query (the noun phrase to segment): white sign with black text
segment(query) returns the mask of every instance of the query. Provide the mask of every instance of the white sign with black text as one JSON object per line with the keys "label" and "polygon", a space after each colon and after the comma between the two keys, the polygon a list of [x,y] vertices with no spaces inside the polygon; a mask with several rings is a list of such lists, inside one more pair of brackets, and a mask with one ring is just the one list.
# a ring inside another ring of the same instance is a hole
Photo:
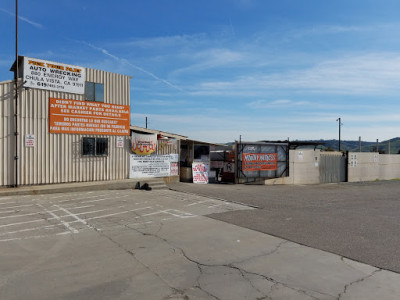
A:
{"label": "white sign with black text", "polygon": [[116,147],[119,148],[123,148],[124,146],[124,138],[122,137],[117,137],[116,142]]}
{"label": "white sign with black text", "polygon": [[25,147],[35,147],[35,135],[30,134],[26,134],[28,135],[25,135]]}
{"label": "white sign with black text", "polygon": [[65,92],[79,94],[84,94],[85,90],[85,68],[77,66],[43,60],[34,58],[24,57],[23,74],[24,87],[41,89],[61,92]]}
{"label": "white sign with black text", "polygon": [[171,172],[171,164],[170,155],[150,155],[146,156],[130,154],[130,178],[155,177],[165,177],[170,176]]}

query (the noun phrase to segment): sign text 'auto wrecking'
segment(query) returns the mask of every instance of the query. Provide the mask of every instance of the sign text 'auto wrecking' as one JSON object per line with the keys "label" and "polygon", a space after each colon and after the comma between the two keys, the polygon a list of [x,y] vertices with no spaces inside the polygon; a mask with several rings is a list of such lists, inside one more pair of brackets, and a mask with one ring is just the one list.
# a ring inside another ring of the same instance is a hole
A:
{"label": "sign text 'auto wrecking'", "polygon": [[35,88],[47,90],[80,94],[84,94],[85,82],[85,69],[82,67],[70,65],[48,61],[26,57],[24,57],[24,64],[23,73],[24,87],[31,88]]}

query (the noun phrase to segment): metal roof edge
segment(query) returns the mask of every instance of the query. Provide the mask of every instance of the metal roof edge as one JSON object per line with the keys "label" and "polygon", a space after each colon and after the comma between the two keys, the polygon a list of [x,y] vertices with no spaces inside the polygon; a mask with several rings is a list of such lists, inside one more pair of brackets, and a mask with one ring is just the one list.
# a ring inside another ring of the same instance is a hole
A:
{"label": "metal roof edge", "polygon": [[159,130],[146,128],[138,126],[131,125],[130,128],[131,130],[136,131],[134,130],[139,131],[147,133],[161,134],[166,136],[173,137],[178,138],[176,139],[186,140],[189,138],[186,136],[181,135],[167,132]]}
{"label": "metal roof edge", "polygon": [[0,81],[0,84],[5,84],[12,83],[15,81],[12,79],[4,81]]}

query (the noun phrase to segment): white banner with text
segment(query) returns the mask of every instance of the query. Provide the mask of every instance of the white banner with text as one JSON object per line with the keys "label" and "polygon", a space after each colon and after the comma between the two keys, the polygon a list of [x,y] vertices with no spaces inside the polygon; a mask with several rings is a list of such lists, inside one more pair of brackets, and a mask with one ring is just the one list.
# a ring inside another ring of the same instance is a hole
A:
{"label": "white banner with text", "polygon": [[174,155],[150,155],[146,156],[131,154],[130,157],[130,178],[158,177],[162,177],[175,176],[179,174],[178,163],[174,162],[175,158]]}

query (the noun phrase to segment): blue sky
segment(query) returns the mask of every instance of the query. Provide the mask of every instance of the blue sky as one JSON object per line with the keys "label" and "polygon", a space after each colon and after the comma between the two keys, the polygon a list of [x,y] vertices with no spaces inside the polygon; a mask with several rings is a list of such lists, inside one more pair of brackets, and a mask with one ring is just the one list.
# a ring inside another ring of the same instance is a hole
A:
{"label": "blue sky", "polygon": [[[310,0],[196,0],[117,0],[113,1],[43,0],[33,1],[19,0],[19,51],[21,55],[131,75],[131,124],[145,127],[145,116],[149,121],[149,127],[188,136],[195,139],[213,142],[228,142],[238,140],[241,134],[243,140],[310,139],[338,139],[338,117],[342,118],[342,139],[357,140],[359,136],[368,141],[383,140],[400,135],[400,1],[388,0],[338,0],[332,1]],[[8,71],[14,59],[15,52],[14,29],[14,0],[0,2],[0,24],[2,39],[0,50],[0,80],[12,79],[12,73]]]}

